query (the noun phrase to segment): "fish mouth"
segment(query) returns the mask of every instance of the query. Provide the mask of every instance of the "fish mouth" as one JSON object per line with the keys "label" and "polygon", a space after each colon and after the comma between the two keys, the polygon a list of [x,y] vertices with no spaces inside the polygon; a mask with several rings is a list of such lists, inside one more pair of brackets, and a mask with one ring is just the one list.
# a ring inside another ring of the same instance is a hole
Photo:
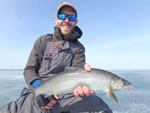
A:
{"label": "fish mouth", "polygon": [[124,86],[123,89],[125,90],[129,90],[134,87],[131,85],[127,85],[129,86]]}

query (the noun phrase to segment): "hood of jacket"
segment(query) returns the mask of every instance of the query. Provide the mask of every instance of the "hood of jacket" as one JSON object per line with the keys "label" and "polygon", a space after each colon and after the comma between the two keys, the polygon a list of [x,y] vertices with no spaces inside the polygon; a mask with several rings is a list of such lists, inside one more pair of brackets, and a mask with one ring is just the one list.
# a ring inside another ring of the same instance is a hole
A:
{"label": "hood of jacket", "polygon": [[73,41],[78,39],[82,36],[82,32],[80,28],[77,26],[75,26],[75,27],[71,34],[66,37],[63,36],[60,31],[58,27],[56,27],[58,26],[54,27],[54,31],[55,41],[64,40],[69,41]]}

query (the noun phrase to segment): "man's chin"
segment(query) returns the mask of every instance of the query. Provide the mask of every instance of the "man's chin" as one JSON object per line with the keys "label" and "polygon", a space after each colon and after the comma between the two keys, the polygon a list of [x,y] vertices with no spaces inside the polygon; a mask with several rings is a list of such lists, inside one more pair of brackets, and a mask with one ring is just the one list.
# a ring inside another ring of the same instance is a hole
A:
{"label": "man's chin", "polygon": [[66,31],[68,32],[64,31],[60,33],[62,33],[62,35],[66,36],[70,34],[72,32],[70,31]]}

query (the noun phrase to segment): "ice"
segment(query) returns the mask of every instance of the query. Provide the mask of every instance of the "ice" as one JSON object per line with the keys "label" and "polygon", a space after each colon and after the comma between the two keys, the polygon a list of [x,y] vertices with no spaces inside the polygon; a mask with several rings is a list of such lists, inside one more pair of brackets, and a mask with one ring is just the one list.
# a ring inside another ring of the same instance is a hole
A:
{"label": "ice", "polygon": [[[113,113],[150,113],[150,87],[150,70],[110,70],[110,71],[127,80],[132,83],[133,87],[134,88],[129,91],[116,91],[115,93],[119,101],[118,103],[108,98],[106,94],[98,94],[98,96],[102,98],[109,106],[113,111]],[[24,87],[27,87],[23,76],[23,70],[0,70],[0,106],[1,106],[11,101],[15,101],[18,97],[19,98],[21,92]]]}

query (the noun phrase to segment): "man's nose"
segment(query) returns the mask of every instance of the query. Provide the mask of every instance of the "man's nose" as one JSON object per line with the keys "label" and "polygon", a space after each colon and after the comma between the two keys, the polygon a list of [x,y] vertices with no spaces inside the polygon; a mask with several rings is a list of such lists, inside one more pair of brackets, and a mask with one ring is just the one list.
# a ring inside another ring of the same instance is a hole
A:
{"label": "man's nose", "polygon": [[63,21],[68,22],[69,22],[69,18],[67,16],[65,20]]}

